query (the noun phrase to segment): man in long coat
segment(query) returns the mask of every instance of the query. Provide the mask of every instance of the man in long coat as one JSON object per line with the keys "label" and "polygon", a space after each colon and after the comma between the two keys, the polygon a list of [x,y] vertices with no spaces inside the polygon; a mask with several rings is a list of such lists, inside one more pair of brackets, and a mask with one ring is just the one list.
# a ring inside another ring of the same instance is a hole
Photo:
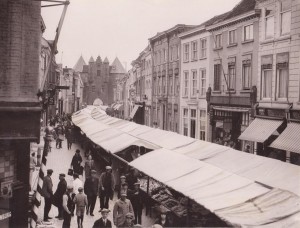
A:
{"label": "man in long coat", "polygon": [[80,154],[80,151],[81,150],[77,149],[75,154],[72,159],[71,164],[72,168],[73,166],[74,173],[76,173],[80,175],[81,173],[81,166],[82,158]]}
{"label": "man in long coat", "polygon": [[51,176],[53,172],[53,170],[52,169],[48,169],[47,172],[47,176],[44,177],[43,181],[42,192],[42,196],[43,196],[45,201],[44,212],[44,221],[49,221],[47,220],[52,218],[48,216],[48,215],[51,208],[53,193],[53,189],[52,191],[53,185],[52,181]]}
{"label": "man in long coat", "polygon": [[58,184],[56,192],[54,194],[54,205],[57,206],[58,210],[58,216],[56,216],[56,218],[63,219],[63,196],[65,193],[67,189],[67,183],[65,179],[65,174],[60,174],[59,177],[60,180]]}
{"label": "man in long coat", "polygon": [[113,199],[114,190],[115,186],[115,181],[112,173],[112,169],[110,166],[106,166],[106,172],[103,172],[100,177],[99,189],[100,205],[100,211],[104,208],[109,209],[108,207],[109,203],[109,199]]}
{"label": "man in long coat", "polygon": [[91,216],[95,216],[94,215],[93,213],[97,197],[99,185],[99,180],[97,177],[97,172],[94,170],[91,171],[91,176],[87,178],[84,184],[84,191],[87,196],[88,201],[87,212],[86,210],[87,215],[89,212]]}
{"label": "man in long coat", "polygon": [[132,205],[129,199],[125,198],[127,197],[127,194],[124,192],[121,193],[121,198],[118,200],[116,202],[113,209],[113,219],[114,223],[117,227],[121,227],[121,225],[123,225],[126,219],[126,215],[129,213],[130,213],[134,214]]}

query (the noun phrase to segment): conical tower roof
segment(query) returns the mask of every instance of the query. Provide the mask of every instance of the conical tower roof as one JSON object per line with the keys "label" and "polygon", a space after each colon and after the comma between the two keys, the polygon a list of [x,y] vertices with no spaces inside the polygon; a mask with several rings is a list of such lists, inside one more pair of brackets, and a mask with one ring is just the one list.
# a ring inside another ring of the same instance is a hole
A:
{"label": "conical tower roof", "polygon": [[104,62],[105,63],[109,63],[109,61],[107,57],[105,57]]}
{"label": "conical tower roof", "polygon": [[89,62],[90,63],[91,62],[95,62],[93,57],[91,55]]}
{"label": "conical tower roof", "polygon": [[83,66],[86,65],[85,59],[84,61],[82,54],[73,68],[75,72],[82,72],[83,70]]}
{"label": "conical tower roof", "polygon": [[110,73],[121,74],[126,74],[126,72],[123,66],[118,58],[119,57],[116,57],[111,66],[112,66],[111,69]]}
{"label": "conical tower roof", "polygon": [[102,61],[101,57],[99,56],[101,55],[99,55],[96,60],[97,63],[101,63]]}

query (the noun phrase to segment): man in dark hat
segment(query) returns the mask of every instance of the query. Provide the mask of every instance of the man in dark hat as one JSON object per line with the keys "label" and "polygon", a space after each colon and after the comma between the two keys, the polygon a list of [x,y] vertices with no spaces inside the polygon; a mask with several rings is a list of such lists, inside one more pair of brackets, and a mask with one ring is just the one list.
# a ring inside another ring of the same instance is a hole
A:
{"label": "man in dark hat", "polygon": [[110,166],[106,166],[106,171],[101,174],[99,182],[99,188],[100,206],[100,211],[104,208],[108,208],[109,203],[109,199],[113,199],[114,190],[115,186],[115,181],[112,173],[112,169]]}
{"label": "man in dark hat", "polygon": [[126,181],[128,184],[128,186],[130,190],[134,190],[134,182],[135,184],[138,180],[135,169],[132,167],[131,166],[130,171],[126,176]]}
{"label": "man in dark hat", "polygon": [[97,172],[94,170],[91,171],[91,176],[87,178],[84,184],[84,191],[87,196],[88,202],[87,211],[86,209],[86,214],[90,213],[91,216],[94,216],[93,212],[94,210],[95,205],[99,188],[99,180],[97,176]]}
{"label": "man in dark hat", "polygon": [[112,226],[112,225],[111,221],[107,218],[110,211],[109,209],[105,209],[105,208],[101,210],[101,213],[102,217],[100,219],[96,220],[93,226],[93,228],[111,228]]}
{"label": "man in dark hat", "polygon": [[141,190],[140,189],[140,183],[138,182],[137,181],[134,185],[135,188],[130,198],[132,205],[135,217],[135,219],[134,223],[137,224],[142,224],[142,218],[143,202],[143,197],[144,197]]}
{"label": "man in dark hat", "polygon": [[134,223],[133,222],[134,216],[133,214],[129,212],[129,213],[126,214],[125,218],[125,222],[118,227],[125,227],[127,228],[134,227]]}
{"label": "man in dark hat", "polygon": [[126,219],[126,214],[130,212],[130,213],[134,214],[133,210],[132,205],[129,199],[125,198],[127,197],[127,194],[124,192],[121,193],[121,198],[118,200],[116,202],[113,209],[113,215],[114,223],[117,227],[121,227],[122,223],[123,225]]}
{"label": "man in dark hat", "polygon": [[64,219],[62,228],[70,228],[70,224],[72,215],[72,210],[74,207],[74,203],[72,199],[73,189],[73,187],[69,185],[67,187],[67,191],[63,196],[63,210],[64,208],[63,215],[63,219]]}
{"label": "man in dark hat", "polygon": [[53,189],[52,191],[53,185],[52,181],[51,176],[53,172],[52,168],[47,170],[47,174],[44,178],[43,181],[42,192],[42,196],[43,196],[45,201],[44,212],[44,221],[49,221],[47,220],[52,218],[48,216],[48,215],[51,208],[53,193]]}
{"label": "man in dark hat", "polygon": [[62,207],[63,201],[63,196],[65,193],[67,189],[67,183],[65,179],[65,174],[61,173],[60,175],[59,173],[59,180],[60,180],[57,186],[57,189],[55,193],[54,194],[53,201],[53,205],[55,205],[58,209],[58,216],[55,217],[61,220],[62,218],[63,220],[63,205]]}
{"label": "man in dark hat", "polygon": [[75,154],[72,159],[71,164],[72,168],[73,166],[74,173],[80,174],[81,172],[81,166],[82,158],[80,154],[80,150],[78,149],[77,149]]}

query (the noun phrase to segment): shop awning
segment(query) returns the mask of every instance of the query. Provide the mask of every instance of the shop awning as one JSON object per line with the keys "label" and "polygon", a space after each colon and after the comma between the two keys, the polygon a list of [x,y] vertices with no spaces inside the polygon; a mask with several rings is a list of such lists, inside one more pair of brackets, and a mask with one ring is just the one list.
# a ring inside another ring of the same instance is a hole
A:
{"label": "shop awning", "polygon": [[287,151],[298,153],[300,154],[300,124],[298,123],[288,123],[286,128],[279,136],[275,141],[271,143],[270,147],[271,147]]}
{"label": "shop awning", "polygon": [[282,125],[283,121],[281,120],[272,120],[266,119],[256,118],[246,129],[239,137],[238,139],[262,143],[266,141],[273,133],[275,133],[278,128]]}
{"label": "shop awning", "polygon": [[235,112],[250,112],[249,108],[233,107],[217,106],[213,106],[213,109],[216,110],[220,111]]}
{"label": "shop awning", "polygon": [[130,118],[133,119],[135,115],[138,110],[139,107],[142,107],[139,105],[135,105],[133,109],[130,114]]}

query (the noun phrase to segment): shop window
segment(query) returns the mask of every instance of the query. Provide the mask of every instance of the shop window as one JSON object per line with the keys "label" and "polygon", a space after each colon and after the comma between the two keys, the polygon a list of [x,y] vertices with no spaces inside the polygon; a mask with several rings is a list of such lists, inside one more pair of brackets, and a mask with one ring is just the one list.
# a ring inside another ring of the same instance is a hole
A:
{"label": "shop window", "polygon": [[178,113],[177,109],[174,109],[174,124],[175,122],[174,131],[177,132],[178,132]]}
{"label": "shop window", "polygon": [[200,84],[201,82],[200,89],[200,96],[202,96],[202,97],[206,95],[206,69],[200,69]]}
{"label": "shop window", "polygon": [[276,91],[276,95],[278,99],[284,98],[286,99],[288,95],[288,83],[289,61],[289,57],[288,53],[280,53],[282,54],[277,54],[276,61],[277,62],[276,66],[277,70],[276,75],[276,84],[277,86]]}
{"label": "shop window", "polygon": [[168,113],[169,126],[169,130],[172,131],[172,122],[173,124],[172,118],[172,114],[170,113]]}
{"label": "shop window", "polygon": [[271,98],[272,94],[272,75],[273,73],[272,68],[272,64],[273,60],[272,55],[268,56],[262,56],[262,75],[261,96],[263,98]]}
{"label": "shop window", "polygon": [[243,40],[246,41],[255,39],[253,37],[253,24],[245,26],[244,27],[243,36]]}
{"label": "shop window", "polygon": [[188,109],[184,108],[183,111],[183,135],[188,136]]}
{"label": "shop window", "polygon": [[183,58],[184,62],[189,61],[189,44],[184,44],[183,49],[184,47],[184,60]]}
{"label": "shop window", "polygon": [[229,35],[228,33],[229,39],[229,45],[232,45],[237,43],[236,36],[236,30],[233,30],[229,31]]}
{"label": "shop window", "polygon": [[274,5],[266,7],[265,12],[265,37],[266,39],[271,38],[275,37],[274,36],[275,21],[274,18]]}
{"label": "shop window", "polygon": [[218,34],[216,35],[215,36],[215,47],[216,49],[221,48],[222,48],[222,34]]}
{"label": "shop window", "polygon": [[195,138],[196,136],[196,109],[191,109],[190,112],[190,137]]}
{"label": "shop window", "polygon": [[206,139],[206,111],[204,110],[200,110],[199,115],[200,117],[199,118],[200,124],[199,122],[200,128],[200,134],[199,139],[205,141]]}
{"label": "shop window", "polygon": [[198,45],[197,41],[193,41],[192,44],[192,60],[197,60],[198,56],[198,47],[197,43]]}
{"label": "shop window", "polygon": [[188,96],[189,88],[188,89],[189,85],[189,73],[190,72],[186,71],[184,73],[184,82],[183,93],[183,97],[187,97]]}
{"label": "shop window", "polygon": [[281,10],[280,14],[281,18],[281,22],[280,27],[281,31],[281,35],[289,34],[291,29],[291,9],[292,1],[290,0],[285,1],[281,2]]}
{"label": "shop window", "polygon": [[215,64],[214,67],[214,91],[220,91],[221,89],[221,64]]}
{"label": "shop window", "polygon": [[197,77],[197,72],[198,71],[194,70],[192,72],[192,80],[191,87],[192,85],[191,92],[191,97],[196,97],[197,95],[197,88],[198,90],[197,86],[198,82]]}
{"label": "shop window", "polygon": [[200,46],[201,52],[200,57],[202,58],[206,58],[207,46],[207,40],[206,39],[202,39],[200,40],[200,44],[201,48]]}

